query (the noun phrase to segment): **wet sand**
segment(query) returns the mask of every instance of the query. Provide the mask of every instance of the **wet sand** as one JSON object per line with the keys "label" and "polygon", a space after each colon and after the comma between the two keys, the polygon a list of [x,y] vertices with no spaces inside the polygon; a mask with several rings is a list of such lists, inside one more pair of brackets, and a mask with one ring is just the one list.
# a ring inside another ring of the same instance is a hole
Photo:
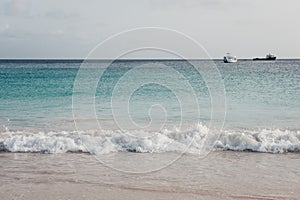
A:
{"label": "wet sand", "polygon": [[[1,153],[0,158],[0,197],[7,200],[12,199],[103,199],[120,199],[124,200],[141,199],[257,199],[300,199],[300,192],[299,188],[300,180],[300,158],[298,153],[284,154],[275,154],[221,151],[211,153],[206,157],[201,159],[196,155],[184,155],[167,167],[164,161],[171,160],[180,155],[175,153],[153,154],[123,153],[118,153],[97,157],[87,154],[77,154],[73,153],[61,154]],[[160,166],[166,167],[154,172],[145,172]],[[142,163],[153,163],[145,165],[151,167],[144,170]],[[131,173],[123,171],[131,171]]]}

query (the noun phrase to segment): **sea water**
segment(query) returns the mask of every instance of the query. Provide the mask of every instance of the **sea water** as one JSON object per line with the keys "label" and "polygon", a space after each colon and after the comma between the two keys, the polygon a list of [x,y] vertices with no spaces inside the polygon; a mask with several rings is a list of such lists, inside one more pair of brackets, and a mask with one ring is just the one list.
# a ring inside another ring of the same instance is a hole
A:
{"label": "sea water", "polygon": [[[0,65],[0,150],[12,152],[46,152],[50,153],[87,152],[100,155],[123,151],[151,153],[176,152],[185,152],[197,154],[204,148],[212,151],[225,150],[279,153],[300,151],[300,60],[255,61],[247,60],[229,64],[218,61],[210,61],[202,60],[194,61],[194,65],[187,61],[179,60],[121,60],[111,63],[104,61],[94,61],[81,73],[83,61],[75,60],[21,60],[17,61],[1,60]],[[206,66],[216,65],[220,80],[207,80],[202,74],[212,70]],[[223,90],[212,95],[214,81],[222,84]],[[215,99],[220,101],[222,106],[214,106]]]}

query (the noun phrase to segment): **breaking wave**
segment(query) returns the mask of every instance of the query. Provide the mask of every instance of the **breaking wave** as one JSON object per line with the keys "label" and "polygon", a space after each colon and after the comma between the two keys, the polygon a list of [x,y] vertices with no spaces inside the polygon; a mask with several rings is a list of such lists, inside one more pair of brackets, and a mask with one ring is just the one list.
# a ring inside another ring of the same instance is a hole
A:
{"label": "breaking wave", "polygon": [[147,153],[180,152],[185,152],[193,154],[199,153],[202,147],[208,150],[216,151],[219,150],[245,151],[275,153],[296,152],[300,152],[300,131],[282,130],[277,129],[273,130],[265,129],[254,131],[237,131],[237,130],[218,132],[210,131],[205,125],[197,125],[195,127],[182,131],[176,129],[172,130],[164,130],[160,132],[155,132],[143,133],[150,136],[141,138],[137,137],[132,137],[132,133],[138,135],[139,131],[134,131],[126,133],[122,133],[118,131],[97,131],[75,132],[44,132],[34,133],[26,131],[5,131],[0,134],[0,152],[31,152],[52,153],[83,152],[93,154],[104,154],[123,151]]}

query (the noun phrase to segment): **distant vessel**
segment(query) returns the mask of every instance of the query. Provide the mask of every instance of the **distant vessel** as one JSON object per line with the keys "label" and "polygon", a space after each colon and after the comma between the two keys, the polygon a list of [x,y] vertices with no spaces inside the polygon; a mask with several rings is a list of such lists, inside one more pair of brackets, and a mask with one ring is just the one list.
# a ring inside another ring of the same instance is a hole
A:
{"label": "distant vessel", "polygon": [[237,62],[237,58],[235,56],[231,56],[230,53],[228,53],[224,56],[223,61],[226,63],[233,63]]}
{"label": "distant vessel", "polygon": [[276,56],[272,54],[268,53],[270,54],[267,54],[265,58],[253,58],[253,60],[276,60]]}

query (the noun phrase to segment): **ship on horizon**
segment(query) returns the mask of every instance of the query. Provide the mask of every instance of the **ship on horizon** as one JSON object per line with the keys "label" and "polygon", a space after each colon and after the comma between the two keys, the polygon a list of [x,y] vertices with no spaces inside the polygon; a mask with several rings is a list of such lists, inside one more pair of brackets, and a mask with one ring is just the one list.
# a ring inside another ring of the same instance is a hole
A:
{"label": "ship on horizon", "polygon": [[253,61],[262,60],[268,61],[271,60],[276,60],[276,56],[273,54],[270,53],[265,56],[267,57],[261,58],[253,58]]}
{"label": "ship on horizon", "polygon": [[228,52],[223,58],[224,63],[236,63],[237,61],[237,60],[236,56],[231,56],[230,52],[229,54]]}

